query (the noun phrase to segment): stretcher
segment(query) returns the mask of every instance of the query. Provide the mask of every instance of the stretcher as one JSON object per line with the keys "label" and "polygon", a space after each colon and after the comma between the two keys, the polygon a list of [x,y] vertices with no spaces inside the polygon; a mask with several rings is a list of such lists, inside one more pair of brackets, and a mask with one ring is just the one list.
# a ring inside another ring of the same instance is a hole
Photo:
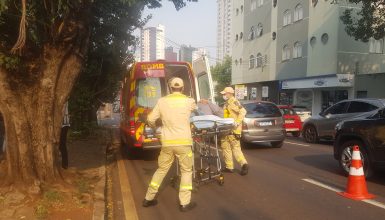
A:
{"label": "stretcher", "polygon": [[[222,173],[221,159],[219,153],[220,142],[221,136],[230,134],[232,132],[234,124],[234,119],[229,118],[225,119],[212,115],[207,115],[203,116],[195,116],[191,118],[192,133],[193,141],[192,150],[194,154],[193,171],[193,181],[195,190],[202,184],[213,181],[217,181],[220,185],[224,185],[224,177]],[[176,176],[172,178],[172,184],[176,187],[176,183],[180,176],[178,163],[176,163]]]}

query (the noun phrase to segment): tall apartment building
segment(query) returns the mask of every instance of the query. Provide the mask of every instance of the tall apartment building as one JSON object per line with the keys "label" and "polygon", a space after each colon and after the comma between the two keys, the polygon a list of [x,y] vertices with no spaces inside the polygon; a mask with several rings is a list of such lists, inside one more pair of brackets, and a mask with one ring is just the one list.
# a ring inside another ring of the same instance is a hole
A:
{"label": "tall apartment building", "polygon": [[192,63],[193,57],[193,52],[196,51],[196,48],[190,46],[182,45],[181,46],[179,52],[179,61],[182,61]]}
{"label": "tall apartment building", "polygon": [[[232,44],[231,40],[232,36],[232,15],[233,9],[232,4],[233,4],[233,0],[217,0],[217,59],[219,60],[223,60],[223,58],[227,55],[231,55]],[[238,2],[239,1],[234,1],[234,2]]]}
{"label": "tall apartment building", "polygon": [[177,61],[178,59],[178,55],[175,51],[174,53],[174,50],[172,46],[168,46],[170,47],[166,47],[165,50],[165,60],[170,61]]}
{"label": "tall apartment building", "polygon": [[367,44],[356,40],[346,34],[344,25],[340,19],[340,17],[346,9],[360,10],[359,6],[350,3],[346,0],[340,0],[337,5],[331,0],[316,1],[302,0],[287,0],[283,1],[271,0],[233,0],[233,15],[232,19],[234,30],[231,41],[233,45],[232,52],[232,84],[246,86],[245,99],[269,100],[282,104],[292,104],[305,106],[312,110],[313,114],[317,114],[329,106],[343,99],[360,97],[385,98],[385,70],[384,39],[376,40],[372,39]]}
{"label": "tall apartment building", "polygon": [[165,57],[165,28],[163,25],[159,25],[156,27],[147,27],[141,30],[141,61],[154,61],[160,59],[164,59]]}

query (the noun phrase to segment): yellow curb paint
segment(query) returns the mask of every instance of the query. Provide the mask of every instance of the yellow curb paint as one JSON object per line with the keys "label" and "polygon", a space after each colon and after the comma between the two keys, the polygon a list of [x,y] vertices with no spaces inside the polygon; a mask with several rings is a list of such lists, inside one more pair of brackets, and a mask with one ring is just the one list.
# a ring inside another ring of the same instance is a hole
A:
{"label": "yellow curb paint", "polygon": [[127,220],[136,220],[140,219],[138,217],[136,208],[134,200],[132,193],[131,186],[124,163],[121,156],[120,151],[117,156],[117,161],[119,177],[120,185],[120,189],[122,196],[124,210],[125,218]]}

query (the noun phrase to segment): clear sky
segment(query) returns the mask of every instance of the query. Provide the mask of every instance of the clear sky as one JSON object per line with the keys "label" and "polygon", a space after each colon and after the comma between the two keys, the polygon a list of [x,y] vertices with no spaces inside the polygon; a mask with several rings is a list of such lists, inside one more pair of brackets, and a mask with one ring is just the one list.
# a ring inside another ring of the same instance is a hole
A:
{"label": "clear sky", "polygon": [[216,44],[217,10],[216,0],[198,0],[198,2],[189,2],[187,6],[177,11],[172,3],[167,0],[163,0],[163,7],[155,9],[146,9],[144,15],[152,14],[152,19],[148,22],[146,26],[156,26],[159,24],[165,25],[166,42],[166,46],[173,46],[177,50],[176,46],[168,41],[169,40],[173,41],[178,44],[190,45],[194,47],[204,47],[208,49],[211,57],[216,58]]}

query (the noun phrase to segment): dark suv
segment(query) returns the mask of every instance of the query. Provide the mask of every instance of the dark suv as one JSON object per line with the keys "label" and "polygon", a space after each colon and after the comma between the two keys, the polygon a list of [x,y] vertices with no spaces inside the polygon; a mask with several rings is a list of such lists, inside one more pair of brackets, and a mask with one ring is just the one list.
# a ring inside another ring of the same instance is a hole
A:
{"label": "dark suv", "polygon": [[351,162],[352,148],[355,144],[359,146],[364,167],[364,172],[367,177],[371,176],[373,173],[373,168],[385,168],[385,108],[382,108],[372,115],[370,116],[344,121],[337,124],[335,129],[336,133],[334,145],[334,158],[339,161],[340,166],[346,174],[348,174]]}

